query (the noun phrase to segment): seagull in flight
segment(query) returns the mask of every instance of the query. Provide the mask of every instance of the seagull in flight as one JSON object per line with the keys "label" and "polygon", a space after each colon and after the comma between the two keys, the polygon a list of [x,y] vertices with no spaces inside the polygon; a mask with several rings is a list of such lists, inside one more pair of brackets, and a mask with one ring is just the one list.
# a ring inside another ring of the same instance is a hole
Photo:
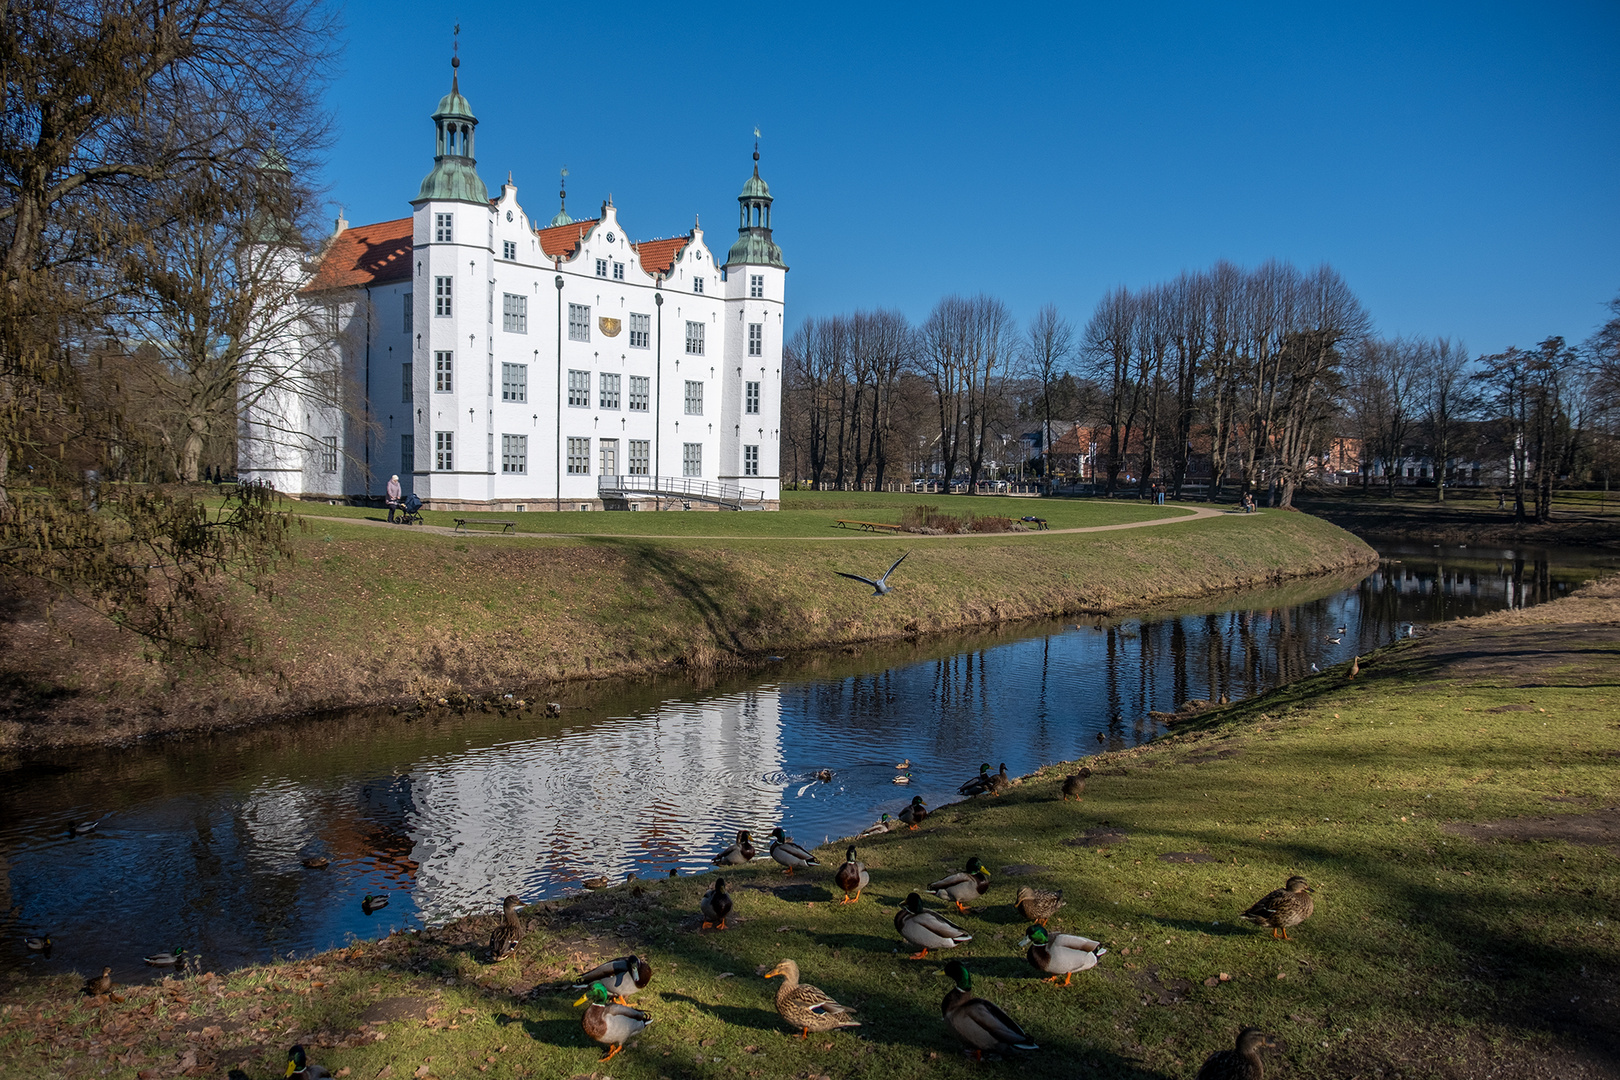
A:
{"label": "seagull in flight", "polygon": [[889,577],[911,552],[908,551],[895,561],[882,577],[875,581],[858,575],[834,571],[837,575],[864,583],[873,587],[874,591],[873,596],[882,597],[892,590],[893,586],[888,584]]}

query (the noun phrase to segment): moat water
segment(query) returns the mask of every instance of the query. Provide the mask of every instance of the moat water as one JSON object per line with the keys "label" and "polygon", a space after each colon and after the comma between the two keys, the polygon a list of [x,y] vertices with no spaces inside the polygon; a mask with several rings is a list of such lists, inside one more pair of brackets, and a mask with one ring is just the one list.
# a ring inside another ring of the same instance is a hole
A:
{"label": "moat water", "polygon": [[[1390,642],[1407,628],[1555,599],[1620,559],[1578,550],[1388,547],[1373,573],[1299,583],[1281,591],[1229,595],[1180,610],[1077,623],[1025,624],[915,644],[795,658],[745,676],[703,684],[673,680],[582,686],[562,691],[563,715],[360,715],[26,763],[0,776],[0,965],[34,972],[89,971],[110,963],[121,981],[148,977],[142,956],[182,945],[208,970],[327,947],[498,907],[507,892],[531,901],[577,891],[585,879],[701,872],[740,827],[763,839],[778,824],[807,844],[852,834],[920,794],[931,807],[950,800],[984,760],[1015,773],[1151,739],[1164,730],[1148,717],[1190,699],[1244,698]],[[28,952],[22,938],[50,933],[51,953]],[[388,906],[366,915],[361,898],[386,893]],[[68,824],[95,820],[94,832],[72,837]]]}

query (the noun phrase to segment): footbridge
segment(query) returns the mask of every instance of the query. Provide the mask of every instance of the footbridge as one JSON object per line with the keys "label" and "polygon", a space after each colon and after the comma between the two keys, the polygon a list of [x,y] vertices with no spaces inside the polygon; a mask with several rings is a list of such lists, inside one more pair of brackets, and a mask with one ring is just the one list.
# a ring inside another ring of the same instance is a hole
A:
{"label": "footbridge", "polygon": [[687,503],[698,501],[716,504],[724,508],[738,511],[764,509],[765,492],[761,489],[751,489],[729,484],[686,477],[605,475],[598,479],[598,495],[603,498],[667,498]]}

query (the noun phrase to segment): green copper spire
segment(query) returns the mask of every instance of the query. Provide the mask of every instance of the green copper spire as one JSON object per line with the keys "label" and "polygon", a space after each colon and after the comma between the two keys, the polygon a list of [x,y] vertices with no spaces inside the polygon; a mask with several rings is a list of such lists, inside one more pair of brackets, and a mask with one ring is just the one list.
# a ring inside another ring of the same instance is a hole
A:
{"label": "green copper spire", "polygon": [[417,200],[456,200],[488,203],[487,188],[476,172],[474,152],[474,133],[477,121],[466,98],[460,93],[458,79],[459,55],[452,59],[453,74],[451,91],[441,99],[432,118],[436,124],[437,142],[434,168],[422,182]]}
{"label": "green copper spire", "polygon": [[725,266],[729,268],[734,265],[767,265],[787,270],[781,251],[772,239],[771,216],[772,198],[768,185],[759,175],[758,129],[755,130],[756,144],[753,155],[754,164],[753,175],[746,181],[738,198],[740,209],[739,239],[730,247]]}
{"label": "green copper spire", "polygon": [[558,213],[549,222],[549,227],[554,227],[573,224],[575,220],[566,212],[566,178],[568,174],[568,170],[565,165],[560,171],[560,184],[559,197],[561,205]]}

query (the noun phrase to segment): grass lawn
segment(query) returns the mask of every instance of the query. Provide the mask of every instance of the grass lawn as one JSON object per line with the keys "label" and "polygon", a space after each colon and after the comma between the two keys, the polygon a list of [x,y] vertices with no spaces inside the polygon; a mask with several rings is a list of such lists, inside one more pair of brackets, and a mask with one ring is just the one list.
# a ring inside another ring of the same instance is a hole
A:
{"label": "grass lawn", "polygon": [[[843,843],[816,849],[823,866],[788,879],[770,862],[727,874],[737,901],[732,930],[700,932],[697,903],[711,876],[632,883],[578,900],[537,905],[516,958],[491,967],[480,959],[494,914],[303,960],[129,989],[122,1002],[86,1002],[68,977],[10,986],[0,997],[0,1067],[7,1075],[120,1076],[192,1063],[215,1076],[239,1065],[249,1077],[275,1074],[294,1039],[340,1076],[659,1077],[967,1077],[991,1073],[1049,1077],[1192,1077],[1202,1059],[1251,1023],[1277,1035],[1267,1077],[1611,1077],[1620,1051],[1620,877],[1616,779],[1620,588],[1611,578],[1567,601],[1442,629],[1369,658],[1355,682],[1338,669],[1197,719],[1195,728],[1140,749],[1098,756],[1082,803],[1057,802],[1063,768],[1048,769],[1003,796],[937,808],[922,828],[861,843],[873,882],[858,905],[840,905],[832,877]],[[1004,1007],[1042,1046],[1010,1065],[966,1061],[940,1016],[943,958],[907,959],[891,920],[900,899],[978,854],[992,870],[989,894],[958,920],[975,938],[954,953],[975,974],[974,990]],[[656,975],[637,1000],[655,1023],[608,1067],[582,1033],[566,980],[584,966],[633,951],[649,958]],[[1042,983],[1015,948],[1025,926],[1009,904],[1024,883],[1065,891],[1053,928],[1100,938],[1111,952],[1067,989]],[[755,970],[794,958],[807,979],[860,1011],[861,1029],[799,1041],[772,1011],[773,989]],[[1235,920],[1249,904],[1296,872],[1312,882],[1318,911],[1285,942]]]}

